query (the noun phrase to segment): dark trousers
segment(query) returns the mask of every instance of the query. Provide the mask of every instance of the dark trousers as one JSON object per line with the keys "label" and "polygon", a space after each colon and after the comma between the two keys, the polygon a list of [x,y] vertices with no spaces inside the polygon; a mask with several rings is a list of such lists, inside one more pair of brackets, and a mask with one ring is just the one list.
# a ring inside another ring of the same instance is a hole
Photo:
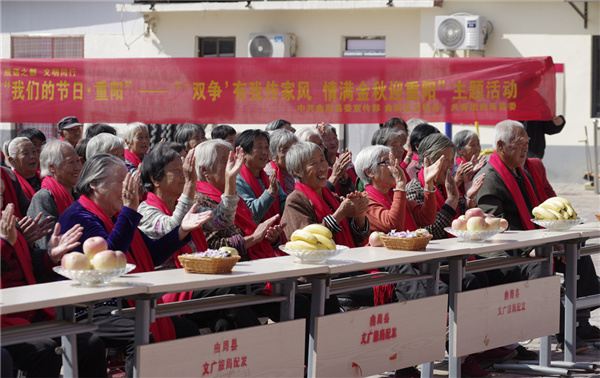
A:
{"label": "dark trousers", "polygon": [[[52,339],[42,339],[30,342],[6,346],[5,348],[10,354],[15,368],[25,371],[27,378],[40,377],[59,377],[60,371],[62,364],[62,356],[56,353],[55,349],[61,345],[60,337]],[[77,334],[77,352],[80,376],[85,377],[106,377],[107,373],[107,368],[104,343],[98,336],[90,333]],[[3,368],[3,378],[4,376],[4,366]]]}

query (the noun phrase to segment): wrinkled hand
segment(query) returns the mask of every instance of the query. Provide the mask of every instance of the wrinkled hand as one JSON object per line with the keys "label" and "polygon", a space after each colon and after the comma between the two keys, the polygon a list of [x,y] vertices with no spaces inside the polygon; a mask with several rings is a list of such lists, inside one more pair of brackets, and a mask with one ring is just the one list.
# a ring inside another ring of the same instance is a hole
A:
{"label": "wrinkled hand", "polygon": [[268,228],[266,232],[264,237],[268,242],[272,244],[276,242],[283,231],[284,226],[285,227],[286,223],[282,223],[284,224],[274,225]]}
{"label": "wrinkled hand", "polygon": [[455,174],[454,179],[458,187],[461,183],[465,182],[470,181],[473,173],[473,163],[471,162],[466,162],[458,166]]}
{"label": "wrinkled hand", "polygon": [[269,177],[269,187],[267,190],[269,194],[274,198],[277,194],[279,190],[279,183],[277,180],[276,174],[272,173]]}
{"label": "wrinkled hand", "polygon": [[330,182],[335,185],[339,179],[347,175],[347,169],[348,165],[352,162],[352,153],[345,149],[336,159],[332,167],[332,173],[330,177]]}
{"label": "wrinkled hand", "polygon": [[473,165],[473,174],[476,174],[487,163],[487,159],[485,155],[474,155],[471,160],[471,161]]}
{"label": "wrinkled hand", "polygon": [[14,204],[8,203],[6,207],[2,214],[0,221],[0,237],[10,244],[13,247],[17,239],[16,221],[16,217],[14,214]]}
{"label": "wrinkled hand", "polygon": [[190,183],[195,185],[197,181],[197,172],[195,166],[195,155],[192,150],[191,153],[188,153],[183,161],[183,172],[185,179],[186,183]]}
{"label": "wrinkled hand", "polygon": [[324,136],[325,132],[325,122],[321,122],[321,123],[316,125],[316,127],[322,137]]}
{"label": "wrinkled hand", "polygon": [[51,216],[49,216],[44,219],[40,221],[43,213],[39,213],[34,219],[29,216],[27,216],[18,221],[18,225],[29,246],[33,246],[36,241],[44,237],[52,232],[52,228],[55,222],[53,221]]}
{"label": "wrinkled hand", "polygon": [[78,224],[74,225],[72,228],[62,235],[58,235],[60,234],[61,227],[59,223],[57,223],[54,228],[54,231],[50,239],[48,252],[51,258],[56,261],[61,259],[64,254],[76,247],[80,244],[79,240],[82,235],[83,227]]}
{"label": "wrinkled hand", "polygon": [[278,214],[270,218],[259,224],[253,234],[257,241],[258,242],[262,241],[265,237],[270,228],[272,228],[279,219],[280,215]]}
{"label": "wrinkled hand", "polygon": [[122,197],[123,205],[137,211],[139,203],[140,181],[139,175],[132,176],[131,173],[128,172],[123,182]]}
{"label": "wrinkled hand", "polygon": [[362,217],[368,208],[369,199],[367,193],[363,193],[356,191],[350,194],[345,198],[350,200],[353,205],[353,210],[355,212],[351,216],[355,218]]}
{"label": "wrinkled hand", "polygon": [[441,171],[441,167],[444,160],[445,156],[442,155],[435,164],[431,164],[428,156],[425,156],[424,161],[423,168],[425,185],[427,190],[431,190],[435,187],[435,183],[440,174],[446,174]]}
{"label": "wrinkled hand", "polygon": [[185,237],[191,231],[195,229],[200,228],[204,224],[211,218],[212,214],[212,210],[208,210],[200,213],[196,213],[199,205],[195,202],[191,209],[185,215],[181,222],[180,229],[187,234],[183,236]]}
{"label": "wrinkled hand", "polygon": [[465,195],[469,198],[474,199],[481,188],[485,179],[486,175],[487,174],[481,174],[474,179],[471,186],[467,191]]}
{"label": "wrinkled hand", "polygon": [[445,187],[447,195],[447,199],[446,203],[450,205],[454,209],[458,203],[459,193],[457,186],[452,175],[451,170],[447,170],[446,174]]}
{"label": "wrinkled hand", "polygon": [[225,172],[226,179],[231,179],[231,178],[235,179],[241,170],[244,163],[245,154],[242,147],[238,146],[234,152],[230,152],[229,154]]}
{"label": "wrinkled hand", "polygon": [[400,162],[398,158],[391,151],[389,154],[390,165],[388,167],[394,178],[396,182],[396,188],[404,189],[406,184],[406,176],[403,169],[400,166]]}

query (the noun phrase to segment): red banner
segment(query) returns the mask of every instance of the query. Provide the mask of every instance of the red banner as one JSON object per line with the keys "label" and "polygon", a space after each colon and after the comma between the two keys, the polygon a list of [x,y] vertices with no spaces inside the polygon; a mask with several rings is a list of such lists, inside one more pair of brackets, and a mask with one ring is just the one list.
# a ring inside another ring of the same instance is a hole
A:
{"label": "red banner", "polygon": [[0,61],[2,80],[0,122],[55,122],[67,115],[74,115],[84,122],[114,122],[181,123],[190,121],[199,123],[264,124],[281,117],[295,123],[381,123],[394,116],[406,119],[417,117],[433,122],[474,123],[492,124],[504,119],[536,120],[553,118],[555,109],[555,69],[551,57],[529,58],[215,58],[77,59],[9,59]]}

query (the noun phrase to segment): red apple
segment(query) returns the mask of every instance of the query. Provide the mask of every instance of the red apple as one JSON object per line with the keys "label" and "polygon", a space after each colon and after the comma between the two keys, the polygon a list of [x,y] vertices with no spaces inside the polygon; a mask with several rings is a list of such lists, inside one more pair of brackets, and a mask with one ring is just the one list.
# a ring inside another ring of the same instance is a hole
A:
{"label": "red apple", "polygon": [[468,221],[464,219],[456,218],[458,219],[453,220],[451,227],[454,230],[467,230],[467,223]]}
{"label": "red apple", "polygon": [[61,265],[64,270],[91,270],[92,268],[90,261],[86,255],[80,252],[72,252],[64,255],[61,260]]}
{"label": "red apple", "polygon": [[502,218],[500,218],[500,227],[504,229],[505,230],[507,230],[509,226],[508,221],[506,219]]}
{"label": "red apple", "polygon": [[485,217],[485,214],[482,209],[478,208],[472,208],[465,211],[465,217],[467,220],[471,218],[472,217]]}
{"label": "red apple", "polygon": [[107,250],[108,248],[107,242],[104,238],[97,236],[86,239],[83,244],[83,252],[91,261],[95,255],[99,252]]}
{"label": "red apple", "polygon": [[117,257],[114,251],[110,250],[105,250],[95,254],[91,261],[92,266],[96,270],[112,270],[117,268]]}
{"label": "red apple", "polygon": [[126,254],[121,251],[115,251],[115,254],[117,258],[117,267],[120,268],[125,268],[127,263]]}
{"label": "red apple", "polygon": [[496,230],[500,228],[500,219],[498,218],[493,217],[495,218],[486,217],[485,219],[486,225],[486,229],[489,230]]}
{"label": "red apple", "polygon": [[380,236],[384,233],[378,232],[372,232],[369,237],[369,244],[370,246],[379,247],[383,247],[384,245],[380,238]]}
{"label": "red apple", "polygon": [[467,230],[474,231],[486,230],[486,223],[483,217],[477,216],[473,216],[475,217],[470,217],[467,221]]}

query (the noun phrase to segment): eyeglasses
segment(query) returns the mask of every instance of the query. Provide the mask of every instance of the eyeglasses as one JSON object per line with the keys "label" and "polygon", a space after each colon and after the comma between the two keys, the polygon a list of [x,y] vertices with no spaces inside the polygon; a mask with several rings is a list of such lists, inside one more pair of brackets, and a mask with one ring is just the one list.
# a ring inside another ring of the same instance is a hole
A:
{"label": "eyeglasses", "polygon": [[390,164],[390,160],[388,159],[381,161],[377,163],[378,167],[380,165],[384,165],[389,166]]}

